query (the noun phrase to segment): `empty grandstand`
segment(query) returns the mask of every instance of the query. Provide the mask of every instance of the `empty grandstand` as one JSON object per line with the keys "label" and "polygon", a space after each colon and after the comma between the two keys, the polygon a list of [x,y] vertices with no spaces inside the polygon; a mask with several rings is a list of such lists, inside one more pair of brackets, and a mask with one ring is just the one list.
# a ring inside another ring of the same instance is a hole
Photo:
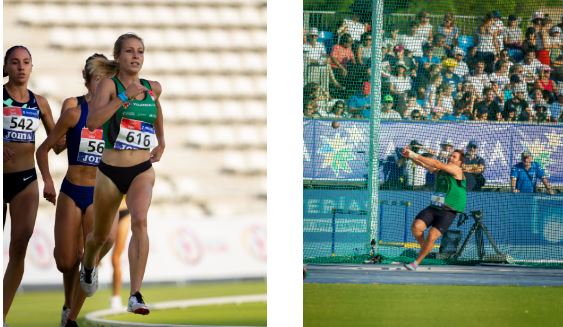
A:
{"label": "empty grandstand", "polygon": [[[49,100],[55,120],[59,116],[62,100],[85,93],[81,72],[85,58],[96,52],[111,56],[114,41],[121,33],[134,32],[144,39],[146,50],[143,77],[161,82],[163,89],[161,100],[165,122],[166,150],[160,163],[154,165],[157,176],[149,219],[156,227],[163,218],[181,218],[187,221],[245,221],[250,218],[254,224],[265,226],[266,200],[266,0],[144,0],[140,1],[84,0],[9,0],[4,2],[4,50],[17,43],[27,46],[33,55],[33,72],[29,87]],[[66,155],[57,156],[51,153],[49,158],[52,172],[58,188],[66,170]],[[37,229],[45,228],[45,233],[50,236],[53,232],[39,222],[43,218],[54,219],[54,207],[41,198]],[[263,248],[257,256],[261,268],[240,275],[265,276],[265,257]],[[228,253],[203,242],[191,247],[206,250],[210,253]],[[185,275],[185,279],[200,278],[204,273]],[[250,245],[243,244],[252,253],[256,238],[256,234]],[[38,135],[38,145],[46,136],[42,130]],[[265,238],[265,227],[259,230],[259,238]],[[34,283],[26,270],[24,281]],[[226,272],[215,277],[232,277]],[[39,189],[44,187],[39,177]],[[56,268],[51,265],[51,269],[56,275]]]}

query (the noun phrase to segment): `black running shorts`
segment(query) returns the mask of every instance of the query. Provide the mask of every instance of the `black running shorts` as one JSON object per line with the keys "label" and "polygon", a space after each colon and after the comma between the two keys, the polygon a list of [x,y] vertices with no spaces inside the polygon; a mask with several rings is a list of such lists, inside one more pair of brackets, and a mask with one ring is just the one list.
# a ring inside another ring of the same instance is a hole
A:
{"label": "black running shorts", "polygon": [[457,212],[449,210],[440,209],[432,206],[428,206],[420,212],[418,214],[414,219],[419,219],[423,221],[429,227],[431,226],[436,228],[443,234],[447,231],[454,220],[457,214]]}

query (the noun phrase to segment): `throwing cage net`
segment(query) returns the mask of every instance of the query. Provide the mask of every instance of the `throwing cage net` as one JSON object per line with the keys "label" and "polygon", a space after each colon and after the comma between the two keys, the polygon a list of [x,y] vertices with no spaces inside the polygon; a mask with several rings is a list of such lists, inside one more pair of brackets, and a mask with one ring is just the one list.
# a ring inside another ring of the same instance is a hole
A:
{"label": "throwing cage net", "polygon": [[422,262],[432,264],[497,262],[556,267],[563,267],[563,59],[562,51],[563,7],[559,1],[449,1],[305,0],[304,5],[303,63],[304,195],[303,203],[304,263],[411,262],[421,248],[409,231],[416,214],[429,205],[435,190],[436,176],[401,155],[401,149],[407,146],[418,154],[446,162],[455,148],[466,153],[463,168],[467,186],[467,208],[458,214],[447,233],[437,241],[433,252]]}

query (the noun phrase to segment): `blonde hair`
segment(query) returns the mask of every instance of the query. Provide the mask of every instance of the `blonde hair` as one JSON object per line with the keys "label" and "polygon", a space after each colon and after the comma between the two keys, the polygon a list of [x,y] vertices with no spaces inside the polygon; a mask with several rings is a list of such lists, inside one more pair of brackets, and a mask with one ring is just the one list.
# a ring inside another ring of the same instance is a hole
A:
{"label": "blonde hair", "polygon": [[111,61],[107,59],[106,55],[96,53],[87,58],[84,68],[82,72],[86,87],[94,76],[95,75],[100,75],[109,76],[114,75],[117,71],[117,65]]}
{"label": "blonde hair", "polygon": [[83,76],[85,81],[85,85],[87,88],[89,84],[94,75],[102,75],[108,77],[116,75],[119,67],[117,61],[107,59],[104,55],[101,55],[89,57],[87,61],[85,67],[83,71]]}
{"label": "blonde hair", "polygon": [[97,54],[93,55],[87,59],[86,65],[83,71],[83,76],[87,84],[89,80],[87,76],[91,77],[94,73],[109,76],[117,74],[119,67],[119,63],[114,59],[118,58],[122,50],[123,44],[126,40],[130,38],[134,38],[138,40],[142,43],[144,48],[144,43],[142,39],[138,36],[132,33],[125,33],[127,34],[120,35],[114,44],[113,53],[114,58],[112,61],[103,55]]}
{"label": "blonde hair", "polygon": [[116,40],[114,44],[113,53],[114,59],[118,57],[119,57],[120,54],[122,50],[123,44],[125,41],[131,38],[134,38],[138,40],[142,43],[144,48],[144,43],[141,37],[140,37],[133,33],[127,33],[119,36],[117,40]]}

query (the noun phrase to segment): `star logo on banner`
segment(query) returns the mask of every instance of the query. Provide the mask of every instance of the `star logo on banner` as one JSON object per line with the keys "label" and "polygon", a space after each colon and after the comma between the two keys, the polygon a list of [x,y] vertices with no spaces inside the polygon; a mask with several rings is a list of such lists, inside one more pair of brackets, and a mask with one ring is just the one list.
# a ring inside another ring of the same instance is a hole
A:
{"label": "star logo on banner", "polygon": [[349,137],[349,141],[352,146],[357,149],[367,146],[367,149],[369,149],[369,126],[362,128],[358,127],[359,124],[354,124],[352,127],[346,128],[346,132],[347,132]]}
{"label": "star logo on banner", "polygon": [[324,157],[320,168],[331,168],[337,178],[341,172],[350,173],[352,170],[349,164],[350,161],[355,159],[352,149],[352,147],[348,142],[348,138],[343,137],[338,133],[332,138],[321,135],[321,143],[322,145],[319,150],[319,154]]}

